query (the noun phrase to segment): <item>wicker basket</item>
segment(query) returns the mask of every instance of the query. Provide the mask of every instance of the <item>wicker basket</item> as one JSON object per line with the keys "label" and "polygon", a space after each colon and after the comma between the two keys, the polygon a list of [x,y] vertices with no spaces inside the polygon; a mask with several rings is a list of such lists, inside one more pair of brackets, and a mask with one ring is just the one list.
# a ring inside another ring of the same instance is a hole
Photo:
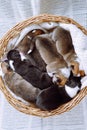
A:
{"label": "wicker basket", "polygon": [[[80,91],[81,92],[76,95],[74,99],[67,103],[61,106],[54,110],[49,112],[47,111],[43,111],[38,108],[34,105],[32,104],[29,106],[24,104],[22,101],[18,100],[12,96],[8,90],[6,88],[3,81],[2,77],[0,77],[0,88],[4,94],[9,103],[18,110],[24,113],[28,114],[42,117],[46,117],[54,115],[57,115],[65,112],[68,111],[78,104],[86,95],[87,93],[87,87],[86,87]],[[6,34],[0,41],[0,59],[3,56],[5,49],[10,39],[12,39],[19,34],[21,30],[28,26],[28,25],[41,23],[44,22],[58,22],[70,24],[70,23],[76,25],[86,36],[87,34],[87,30],[79,24],[73,20],[69,18],[62,16],[57,16],[45,14],[44,14],[34,17],[28,19],[22,22],[21,22],[14,27],[6,33]]]}

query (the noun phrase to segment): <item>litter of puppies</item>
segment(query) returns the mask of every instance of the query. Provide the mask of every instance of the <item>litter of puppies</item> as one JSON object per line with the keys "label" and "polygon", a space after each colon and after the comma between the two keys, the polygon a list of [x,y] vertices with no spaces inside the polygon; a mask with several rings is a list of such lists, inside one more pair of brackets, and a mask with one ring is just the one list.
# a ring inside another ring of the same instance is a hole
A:
{"label": "litter of puppies", "polygon": [[[35,29],[31,27],[32,29],[29,31],[27,33],[24,37],[18,39],[19,43],[15,42],[17,46],[9,50],[6,54],[6,58],[2,61],[1,65],[2,71],[4,74],[3,79],[9,89],[18,96],[22,98],[28,102],[32,102],[36,104],[36,106],[43,110],[47,110],[49,111],[55,109],[61,105],[68,102],[74,98],[79,92],[82,89],[87,86],[87,77],[83,68],[80,67],[81,63],[75,51],[74,45],[73,44],[73,40],[70,31],[59,26],[57,23],[53,24],[52,23],[53,27],[48,26],[48,29],[47,27],[47,23],[45,23],[40,27],[39,28],[37,24]],[[85,86],[82,85],[85,84]]]}

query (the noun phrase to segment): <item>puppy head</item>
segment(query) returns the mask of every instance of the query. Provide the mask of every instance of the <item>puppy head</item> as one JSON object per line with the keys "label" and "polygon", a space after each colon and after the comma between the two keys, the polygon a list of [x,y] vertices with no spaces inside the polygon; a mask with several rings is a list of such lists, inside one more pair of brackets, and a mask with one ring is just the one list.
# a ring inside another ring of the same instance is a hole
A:
{"label": "puppy head", "polygon": [[71,72],[70,76],[67,82],[66,81],[66,85],[67,85],[72,88],[75,88],[77,85],[80,89],[81,85],[81,76],[78,77],[74,76],[72,72]]}
{"label": "puppy head", "polygon": [[65,75],[59,74],[60,75],[56,74],[56,76],[57,82],[56,80],[57,85],[60,85],[58,86],[63,87],[67,81],[69,79],[64,76]]}
{"label": "puppy head", "polygon": [[[50,66],[47,66],[47,71],[49,76],[52,77],[54,83],[56,83],[60,86],[64,86],[70,75],[70,69],[66,67],[61,68],[56,68],[55,71],[51,68],[53,68],[51,65],[50,70],[48,67]],[[58,67],[58,65],[56,66]]]}
{"label": "puppy head", "polygon": [[22,52],[25,53],[27,53],[30,48],[31,43],[31,39],[27,37],[29,36],[27,34],[20,42],[16,48],[17,49]]}
{"label": "puppy head", "polygon": [[7,55],[7,59],[10,60],[14,61],[19,60],[21,60],[21,58],[20,54],[18,50],[12,49],[14,50],[10,50]]}
{"label": "puppy head", "polygon": [[[33,42],[34,41],[34,37],[41,34],[46,33],[42,30],[41,29],[35,29],[30,31],[26,36],[20,41],[19,45],[16,48],[22,52],[26,54],[28,52],[28,53],[31,53],[34,47],[33,43],[35,43]],[[29,52],[28,51],[29,51]]]}

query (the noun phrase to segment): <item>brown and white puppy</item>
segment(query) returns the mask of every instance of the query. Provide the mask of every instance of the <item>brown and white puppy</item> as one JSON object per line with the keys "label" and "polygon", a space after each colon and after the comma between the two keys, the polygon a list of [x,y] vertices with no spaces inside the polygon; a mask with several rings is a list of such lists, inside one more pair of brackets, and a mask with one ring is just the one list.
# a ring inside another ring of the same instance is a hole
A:
{"label": "brown and white puppy", "polygon": [[30,83],[25,80],[18,74],[12,71],[9,66],[8,63],[4,62],[3,61],[1,65],[2,69],[3,73],[4,73],[4,77],[3,77],[8,88],[16,95],[29,102],[35,102],[38,94],[39,94],[40,90],[39,88],[36,88],[30,84]]}
{"label": "brown and white puppy", "polygon": [[64,85],[70,74],[70,71],[67,65],[67,64],[64,59],[63,56],[58,53],[55,45],[54,44],[54,43],[50,38],[48,34],[45,34],[41,35],[37,37],[36,38],[35,44],[37,49],[39,52],[42,58],[45,62],[47,64],[46,68],[47,70],[47,74],[48,72],[49,76],[53,77],[53,81],[56,82],[57,80],[59,81],[61,86]]}
{"label": "brown and white puppy", "polygon": [[15,49],[16,49],[23,53],[28,57],[26,58],[29,58],[33,64],[40,68],[42,71],[46,71],[46,65],[42,58],[41,57],[39,53],[34,45],[34,38],[37,36],[45,33],[46,32],[40,29],[36,29],[31,31],[22,39],[22,40]]}
{"label": "brown and white puppy", "polygon": [[83,75],[85,74],[83,70],[80,70],[80,62],[78,57],[76,53],[75,52],[74,45],[73,47],[72,39],[71,35],[69,31],[64,29],[63,28],[58,26],[58,27],[54,29],[53,33],[52,38],[56,43],[56,46],[58,51],[64,58],[67,62],[69,66],[71,66],[73,74],[77,75],[80,74],[81,76],[85,76]]}

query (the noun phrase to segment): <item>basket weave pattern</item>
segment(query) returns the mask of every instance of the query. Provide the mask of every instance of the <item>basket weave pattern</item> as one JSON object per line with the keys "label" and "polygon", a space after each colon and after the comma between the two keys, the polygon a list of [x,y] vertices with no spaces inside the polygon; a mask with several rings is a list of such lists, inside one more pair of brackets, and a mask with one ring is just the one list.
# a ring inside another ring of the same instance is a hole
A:
{"label": "basket weave pattern", "polygon": [[[32,104],[29,106],[23,103],[22,101],[18,100],[12,96],[8,90],[6,88],[3,81],[2,77],[0,77],[0,88],[1,90],[4,94],[9,103],[18,110],[24,113],[33,115],[42,117],[46,117],[54,115],[63,113],[70,110],[71,109],[75,106],[86,96],[87,92],[87,87],[86,87],[77,94],[74,99],[67,103],[61,106],[54,110],[49,112],[47,111],[43,111],[36,107],[34,106],[36,105]],[[77,28],[79,28],[86,36],[87,34],[87,30],[82,26],[78,23],[76,22],[72,19],[62,16],[57,16],[45,14],[44,14],[34,17],[28,19],[22,22],[21,22],[14,27],[5,34],[7,35],[3,35],[5,36],[0,40],[0,58],[4,55],[5,49],[9,41],[10,40],[16,37],[21,31],[21,30],[30,25],[35,24],[39,24],[43,22],[59,22],[69,24],[73,24],[77,26]]]}

